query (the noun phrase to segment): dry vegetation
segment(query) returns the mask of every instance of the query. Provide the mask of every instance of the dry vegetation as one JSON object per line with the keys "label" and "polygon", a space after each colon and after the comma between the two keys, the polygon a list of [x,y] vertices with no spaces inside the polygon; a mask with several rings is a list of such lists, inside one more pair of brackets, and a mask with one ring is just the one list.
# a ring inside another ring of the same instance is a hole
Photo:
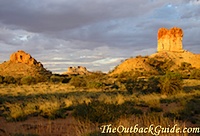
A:
{"label": "dry vegetation", "polygon": [[[63,135],[78,136],[82,135],[89,136],[97,136],[102,135],[100,132],[100,126],[106,124],[111,124],[115,126],[122,125],[129,127],[138,124],[143,127],[149,126],[151,124],[166,126],[177,124],[181,127],[187,126],[190,127],[195,126],[200,127],[200,69],[195,68],[188,62],[198,56],[185,51],[178,59],[178,53],[162,53],[147,57],[139,56],[135,58],[128,59],[114,69],[114,71],[107,74],[100,72],[95,72],[84,75],[62,75],[54,74],[44,69],[40,71],[31,67],[22,67],[26,64],[14,63],[10,73],[7,61],[1,66],[0,71],[0,135],[22,136],[26,135],[30,136],[45,135]],[[115,135],[142,135],[140,134],[112,134]],[[190,60],[185,59],[190,55]],[[33,76],[36,71],[38,76]],[[5,66],[8,68],[6,73]],[[20,73],[25,71],[28,73]]]}
{"label": "dry vegetation", "polygon": [[[170,125],[177,124],[182,127],[187,126],[200,126],[200,80],[196,79],[182,79],[180,75],[176,73],[167,73],[163,75],[152,77],[146,79],[140,78],[140,74],[137,75],[130,73],[124,73],[115,77],[109,77],[108,75],[101,73],[95,73],[90,75],[66,77],[54,75],[46,82],[36,82],[33,79],[28,85],[25,81],[12,83],[4,82],[5,77],[2,78],[2,84],[0,84],[0,103],[1,125],[0,130],[3,135],[40,135],[49,134],[57,135],[61,134],[78,136],[79,135],[91,135],[93,136],[100,135],[100,131],[99,127],[103,124],[107,124],[110,123],[116,126],[118,125],[133,126],[138,123],[141,126],[149,126],[151,123],[165,126]],[[13,129],[12,129],[7,126],[13,126]],[[162,82],[165,82],[165,86],[163,86]]]}

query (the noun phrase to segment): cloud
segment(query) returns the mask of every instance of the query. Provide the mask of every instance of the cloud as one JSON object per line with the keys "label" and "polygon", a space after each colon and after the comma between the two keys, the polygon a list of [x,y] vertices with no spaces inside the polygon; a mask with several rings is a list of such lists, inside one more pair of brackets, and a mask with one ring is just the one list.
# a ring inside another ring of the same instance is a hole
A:
{"label": "cloud", "polygon": [[157,43],[157,30],[161,27],[165,27],[170,28],[174,26],[181,27],[184,31],[183,46],[187,49],[199,53],[200,51],[198,47],[200,42],[199,40],[200,24],[200,9],[198,0],[171,0],[166,2],[165,0],[112,0],[75,0],[71,1],[61,0],[33,0],[35,1],[22,0],[18,1],[14,0],[0,0],[0,61],[8,60],[10,54],[20,49],[24,50],[29,53],[35,58],[43,63],[45,67],[55,72],[60,72],[69,66],[74,65],[83,65],[92,70],[97,70],[108,71],[116,65],[120,63],[121,59],[129,58],[130,56],[143,55],[148,55],[156,51]]}

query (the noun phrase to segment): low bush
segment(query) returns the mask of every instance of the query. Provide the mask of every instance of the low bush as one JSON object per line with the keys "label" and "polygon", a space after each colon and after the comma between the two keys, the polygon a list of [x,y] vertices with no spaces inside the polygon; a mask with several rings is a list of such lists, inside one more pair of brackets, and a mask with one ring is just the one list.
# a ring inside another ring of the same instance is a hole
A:
{"label": "low bush", "polygon": [[69,78],[65,77],[64,79],[63,77],[62,83],[69,83],[69,82],[71,78]]}
{"label": "low bush", "polygon": [[61,83],[64,79],[64,77],[61,77],[59,76],[54,75],[50,77],[50,82],[55,83]]}
{"label": "low bush", "polygon": [[86,87],[87,85],[87,83],[84,77],[80,76],[73,76],[70,81],[69,83],[73,86],[76,87]]}
{"label": "low bush", "polygon": [[21,84],[27,84],[25,85],[35,84],[36,83],[36,79],[34,77],[30,76],[25,76],[27,77],[22,77],[20,81]]}
{"label": "low bush", "polygon": [[140,90],[141,90],[142,84],[143,84],[141,79],[140,81],[138,78],[140,75],[138,72],[137,74],[133,72],[125,72],[121,73],[119,76],[118,74],[117,81],[120,82],[122,85],[123,83],[127,91],[131,94],[133,94],[135,91]]}
{"label": "low bush", "polygon": [[192,79],[200,79],[200,69],[196,69],[192,70],[192,71],[189,78]]}
{"label": "low bush", "polygon": [[114,121],[118,119],[122,116],[126,116],[134,114],[142,114],[142,111],[138,109],[133,108],[133,103],[129,103],[129,102],[121,104],[122,105],[111,104],[107,104],[103,102],[95,101],[92,102],[87,104],[85,103],[84,103],[75,107],[75,110],[73,114],[76,117],[85,120],[89,120],[94,123],[103,123],[110,122]]}
{"label": "low bush", "polygon": [[148,80],[143,84],[143,88],[142,92],[146,94],[151,93],[160,93],[160,88],[159,83],[160,85],[159,78],[160,77],[152,77],[148,78]]}
{"label": "low bush", "polygon": [[179,113],[180,119],[185,120],[189,120],[194,124],[199,123],[200,125],[200,118],[199,120],[200,112],[200,96],[197,96],[193,98],[188,102],[186,103],[185,108],[181,111]]}
{"label": "low bush", "polygon": [[3,83],[10,84],[15,84],[16,82],[15,78],[11,76],[5,76],[3,81],[5,82]]}
{"label": "low bush", "polygon": [[161,77],[160,76],[159,84],[161,92],[161,94],[163,94],[170,95],[175,94],[181,91],[183,87],[183,83],[181,77],[182,76],[178,73],[169,72],[167,73]]}

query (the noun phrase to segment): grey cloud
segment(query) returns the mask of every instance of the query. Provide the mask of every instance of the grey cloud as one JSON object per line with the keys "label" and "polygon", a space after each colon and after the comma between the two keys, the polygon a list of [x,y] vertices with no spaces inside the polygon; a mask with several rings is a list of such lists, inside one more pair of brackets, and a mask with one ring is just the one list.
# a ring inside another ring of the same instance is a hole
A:
{"label": "grey cloud", "polygon": [[118,18],[123,18],[137,16],[142,14],[147,13],[152,9],[152,5],[156,5],[158,3],[148,5],[149,3],[144,0],[125,0],[121,1],[111,0],[109,1],[105,0],[101,1],[87,0],[82,1],[78,0],[68,1],[57,0],[59,1],[45,0],[42,1],[38,0],[31,1],[23,0],[18,1],[14,0],[8,0],[4,1],[2,0],[0,7],[0,16],[3,23],[9,24],[16,25],[25,29],[30,30],[35,32],[52,31],[60,31],[64,29],[70,29],[79,27],[99,22],[101,21],[110,20]]}
{"label": "grey cloud", "polygon": [[185,34],[183,40],[185,48],[197,52],[199,51],[198,47],[200,42],[198,37],[200,30],[199,6],[197,1],[191,0],[171,0],[166,2],[165,0],[81,0],[36,0],[32,1],[28,0],[0,0],[0,61],[7,60],[10,54],[15,51],[21,49],[26,51],[38,60],[45,64],[43,65],[51,70],[60,72],[64,70],[69,66],[74,65],[83,65],[92,70],[100,70],[107,71],[120,63],[120,59],[124,59],[131,56],[142,55],[147,55],[155,52],[157,44],[157,30],[161,27],[165,27],[170,28],[174,26],[183,28]]}

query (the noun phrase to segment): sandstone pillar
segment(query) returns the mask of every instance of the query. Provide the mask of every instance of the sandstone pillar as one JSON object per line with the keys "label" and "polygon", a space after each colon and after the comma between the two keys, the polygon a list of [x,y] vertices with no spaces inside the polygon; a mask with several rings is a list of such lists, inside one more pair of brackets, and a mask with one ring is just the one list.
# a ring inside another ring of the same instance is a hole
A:
{"label": "sandstone pillar", "polygon": [[167,51],[178,52],[183,51],[182,40],[183,36],[183,32],[181,28],[174,27],[169,30],[165,28],[160,28],[158,31],[158,45],[157,50],[158,52],[163,51]]}

